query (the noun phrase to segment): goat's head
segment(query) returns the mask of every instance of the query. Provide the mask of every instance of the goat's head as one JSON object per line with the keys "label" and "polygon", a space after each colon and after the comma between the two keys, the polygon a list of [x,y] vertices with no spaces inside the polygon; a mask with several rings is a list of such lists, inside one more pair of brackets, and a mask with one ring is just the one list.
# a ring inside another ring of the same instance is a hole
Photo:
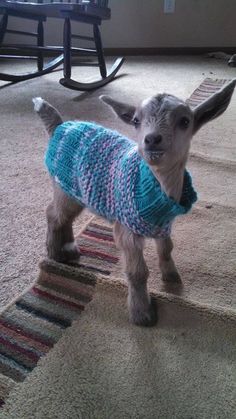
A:
{"label": "goat's head", "polygon": [[111,107],[116,114],[125,122],[131,124],[136,128],[139,152],[148,163],[161,169],[172,167],[179,162],[186,162],[191,140],[194,135],[202,125],[222,114],[227,108],[231,98],[236,83],[235,79],[225,86],[219,91],[192,110],[188,104],[182,100],[174,96],[167,94],[160,94],[143,101],[140,106],[137,107],[117,101],[108,96],[101,96],[100,98]]}

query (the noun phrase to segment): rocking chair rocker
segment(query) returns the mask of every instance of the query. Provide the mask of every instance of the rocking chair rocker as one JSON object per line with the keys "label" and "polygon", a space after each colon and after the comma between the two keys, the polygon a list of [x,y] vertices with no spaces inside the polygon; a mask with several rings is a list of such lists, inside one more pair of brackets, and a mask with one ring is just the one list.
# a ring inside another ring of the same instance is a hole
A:
{"label": "rocking chair rocker", "polygon": [[[124,58],[117,58],[109,72],[107,70],[102,46],[102,42],[99,27],[103,19],[110,19],[110,10],[108,7],[108,0],[74,0],[74,3],[61,1],[48,0],[48,4],[41,0],[23,1],[13,0],[0,0],[0,14],[2,14],[0,22],[0,58],[27,59],[36,59],[37,63],[37,70],[32,72],[19,75],[12,74],[0,73],[0,80],[2,80],[15,83],[40,76],[51,72],[63,63],[64,77],[59,81],[62,85],[71,89],[83,91],[89,91],[103,86],[113,80],[118,71],[124,62]],[[93,82],[79,82],[71,78],[72,66],[72,56],[97,56],[97,62],[83,62],[78,65],[99,66],[101,78]],[[64,19],[63,46],[44,46],[44,24],[48,17]],[[11,16],[35,21],[37,26],[36,32],[31,32],[20,30],[8,29],[8,21]],[[5,33],[28,36],[36,38],[37,45],[25,44],[3,44]],[[81,22],[92,25],[93,29],[93,36],[76,35],[71,33],[71,21]],[[96,48],[78,48],[72,47],[72,38],[94,42]],[[45,64],[45,53],[58,53],[58,56]]]}

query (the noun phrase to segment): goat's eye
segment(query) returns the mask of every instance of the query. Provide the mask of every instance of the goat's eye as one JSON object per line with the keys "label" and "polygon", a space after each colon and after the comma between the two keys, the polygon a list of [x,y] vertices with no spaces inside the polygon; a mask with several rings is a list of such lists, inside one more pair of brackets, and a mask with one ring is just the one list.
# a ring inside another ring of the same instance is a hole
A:
{"label": "goat's eye", "polygon": [[133,118],[133,123],[136,129],[140,124],[140,120],[136,117]]}
{"label": "goat's eye", "polygon": [[179,123],[178,124],[181,129],[187,129],[190,123],[190,122],[189,118],[185,117],[182,117],[179,121]]}

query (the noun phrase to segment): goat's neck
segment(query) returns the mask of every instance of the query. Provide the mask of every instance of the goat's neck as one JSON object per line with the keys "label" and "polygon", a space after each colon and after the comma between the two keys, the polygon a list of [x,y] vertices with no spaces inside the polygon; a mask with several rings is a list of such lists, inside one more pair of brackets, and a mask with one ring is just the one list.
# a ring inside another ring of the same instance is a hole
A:
{"label": "goat's neck", "polygon": [[182,161],[175,164],[175,165],[168,169],[160,169],[153,167],[152,166],[152,170],[155,176],[159,182],[163,191],[170,197],[174,199],[177,202],[179,202],[181,198],[183,187],[184,173],[185,169],[186,161]]}

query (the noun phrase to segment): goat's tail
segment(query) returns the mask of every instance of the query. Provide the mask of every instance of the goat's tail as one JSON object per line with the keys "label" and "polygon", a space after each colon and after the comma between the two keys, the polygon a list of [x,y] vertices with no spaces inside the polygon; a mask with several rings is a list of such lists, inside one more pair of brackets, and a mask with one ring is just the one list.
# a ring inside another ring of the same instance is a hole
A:
{"label": "goat's tail", "polygon": [[50,136],[52,135],[56,127],[62,123],[63,122],[61,116],[57,110],[47,102],[40,97],[35,97],[37,98],[33,98],[34,108],[34,110],[38,113],[44,124],[46,129]]}

